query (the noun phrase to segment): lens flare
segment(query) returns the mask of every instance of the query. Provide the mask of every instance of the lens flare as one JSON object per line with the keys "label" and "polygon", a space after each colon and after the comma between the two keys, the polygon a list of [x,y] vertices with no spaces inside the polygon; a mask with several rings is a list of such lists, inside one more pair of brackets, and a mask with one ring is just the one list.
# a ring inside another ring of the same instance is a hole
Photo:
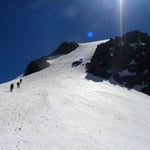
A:
{"label": "lens flare", "polygon": [[123,0],[119,0],[119,23],[120,31],[120,35],[124,34],[123,33]]}
{"label": "lens flare", "polygon": [[88,32],[87,36],[89,37],[87,38],[91,38],[95,35],[94,34],[93,32]]}

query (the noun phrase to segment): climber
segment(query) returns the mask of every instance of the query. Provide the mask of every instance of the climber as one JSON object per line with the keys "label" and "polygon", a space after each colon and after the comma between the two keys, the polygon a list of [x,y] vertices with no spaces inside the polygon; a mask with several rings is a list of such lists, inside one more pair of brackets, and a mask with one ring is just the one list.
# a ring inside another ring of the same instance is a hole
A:
{"label": "climber", "polygon": [[20,82],[17,82],[17,88],[20,88]]}
{"label": "climber", "polygon": [[20,85],[22,83],[22,79],[20,79]]}
{"label": "climber", "polygon": [[14,86],[13,82],[10,86],[10,92],[13,92]]}

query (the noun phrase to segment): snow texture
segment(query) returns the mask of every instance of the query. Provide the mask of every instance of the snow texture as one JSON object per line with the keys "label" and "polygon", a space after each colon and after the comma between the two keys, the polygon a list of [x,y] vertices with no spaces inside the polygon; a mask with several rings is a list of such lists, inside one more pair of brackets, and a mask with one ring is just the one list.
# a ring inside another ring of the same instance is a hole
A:
{"label": "snow texture", "polygon": [[119,73],[120,76],[127,76],[136,75],[136,73],[130,72],[126,69],[120,72]]}
{"label": "snow texture", "polygon": [[133,65],[138,64],[133,60],[132,60],[129,65]]}
{"label": "snow texture", "polygon": [[[150,97],[142,93],[132,90],[129,91],[125,88],[113,85],[106,81],[100,82],[95,82],[92,80],[85,78],[86,74],[84,65],[80,65],[77,67],[71,67],[72,62],[82,59],[84,63],[89,62],[98,44],[105,42],[106,41],[81,44],[76,50],[66,55],[51,59],[48,61],[51,65],[51,66],[37,73],[24,77],[19,89],[15,87],[14,92],[9,92],[9,87],[11,83],[16,83],[20,78],[20,77],[4,84],[0,84],[0,150],[150,150]],[[93,78],[99,79],[97,78],[93,76]]]}
{"label": "snow texture", "polygon": [[129,45],[134,48],[136,48],[138,46],[143,46],[147,44],[140,42],[138,43],[130,43]]}

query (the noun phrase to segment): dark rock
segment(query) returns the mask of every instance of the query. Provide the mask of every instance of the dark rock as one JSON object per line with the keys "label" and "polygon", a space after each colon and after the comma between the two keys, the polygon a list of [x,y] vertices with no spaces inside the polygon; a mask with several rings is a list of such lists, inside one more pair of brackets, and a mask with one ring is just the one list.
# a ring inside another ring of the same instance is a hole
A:
{"label": "dark rock", "polygon": [[76,67],[80,65],[81,63],[82,65],[82,59],[81,59],[77,61],[75,61],[72,63],[72,67]]}
{"label": "dark rock", "polygon": [[[143,85],[144,88],[143,82],[145,85],[150,83],[150,37],[146,33],[142,33],[138,31],[134,31],[125,34],[121,37],[119,37],[111,38],[108,42],[98,45],[94,54],[91,60],[91,62],[86,65],[87,71],[87,72],[105,79],[110,79],[108,78],[112,77],[119,83],[117,84],[122,84],[126,86],[128,88],[134,88],[135,85]],[[147,88],[142,89],[142,92],[148,94],[150,89],[150,86],[145,87]],[[126,74],[122,74],[122,72],[126,72]]]}
{"label": "dark rock", "polygon": [[142,89],[142,92],[148,95],[150,95],[150,85]]}
{"label": "dark rock", "polygon": [[58,55],[62,55],[67,54],[73,51],[74,50],[79,46],[76,42],[72,42],[68,43],[69,42],[65,42],[61,44],[55,51],[50,54],[50,56]]}
{"label": "dark rock", "polygon": [[44,56],[44,57],[39,58],[41,59],[37,59],[35,60],[30,62],[27,67],[25,71],[24,76],[34,73],[41,70],[50,66],[50,65],[47,61],[48,57]]}

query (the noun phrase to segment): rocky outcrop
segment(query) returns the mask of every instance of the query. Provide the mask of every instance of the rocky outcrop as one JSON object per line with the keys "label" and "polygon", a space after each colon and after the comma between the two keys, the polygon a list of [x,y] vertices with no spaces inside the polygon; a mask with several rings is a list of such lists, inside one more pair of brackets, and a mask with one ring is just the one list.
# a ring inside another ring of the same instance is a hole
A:
{"label": "rocky outcrop", "polygon": [[76,67],[82,64],[82,59],[75,61],[72,63],[72,67]]}
{"label": "rocky outcrop", "polygon": [[73,42],[67,43],[69,42],[65,42],[61,44],[57,49],[53,51],[50,55],[39,58],[41,59],[37,59],[35,60],[30,62],[27,67],[25,71],[24,76],[31,74],[46,68],[50,66],[50,64],[46,61],[50,58],[49,57],[57,55],[59,55],[57,56],[67,54],[69,53],[76,49],[79,45],[77,43]]}
{"label": "rocky outcrop", "polygon": [[69,42],[63,42],[56,50],[49,55],[50,56],[58,55],[62,55],[67,54],[73,51],[79,46],[76,42],[72,42],[68,43]]}
{"label": "rocky outcrop", "polygon": [[133,88],[140,87],[140,90],[145,93],[150,95],[150,37],[146,33],[142,33],[138,31],[134,31],[123,35],[124,36],[120,37],[111,38],[108,42],[98,45],[90,63],[87,64],[87,72],[91,73],[102,78],[111,80],[110,79],[110,77],[115,79],[118,83],[129,88]]}
{"label": "rocky outcrop", "polygon": [[44,56],[44,57],[39,58],[41,59],[37,59],[35,60],[30,62],[27,67],[25,71],[24,76],[31,74],[46,68],[50,66],[51,65],[47,62],[48,58],[49,57]]}

